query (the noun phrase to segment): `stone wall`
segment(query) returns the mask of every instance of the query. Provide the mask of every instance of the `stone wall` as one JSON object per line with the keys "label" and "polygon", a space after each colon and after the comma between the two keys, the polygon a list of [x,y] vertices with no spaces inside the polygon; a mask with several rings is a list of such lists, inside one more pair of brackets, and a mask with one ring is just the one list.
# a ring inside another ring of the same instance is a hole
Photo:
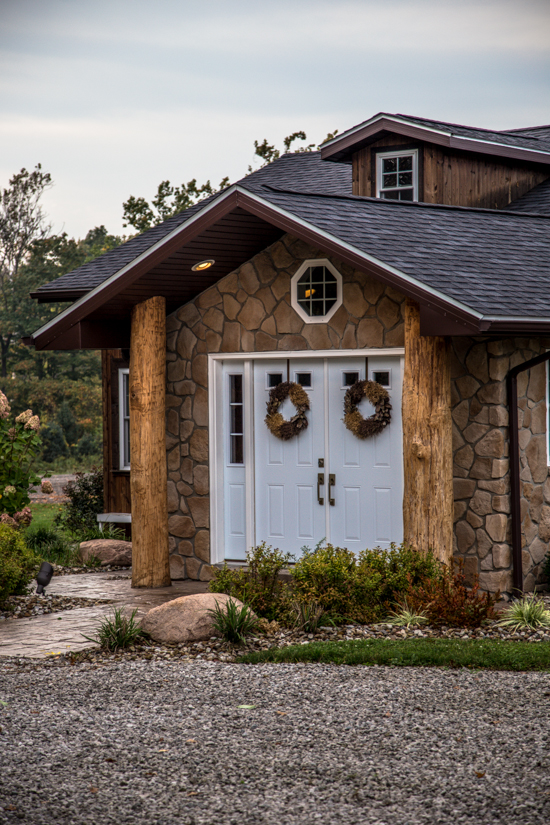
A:
{"label": "stone wall", "polygon": [[[256,352],[394,347],[404,346],[403,296],[390,288],[290,236],[285,236],[167,318],[167,441],[169,526],[172,578],[210,579],[208,445],[208,382],[207,353],[226,352]],[[305,259],[328,257],[343,277],[343,304],[328,323],[306,324],[290,306],[290,279]]]}
{"label": "stone wall", "polygon": [[[510,339],[489,341],[469,338],[453,338],[452,343],[452,388],[454,455],[454,478],[456,555],[464,560],[467,575],[479,574],[481,588],[491,590],[511,591],[512,581],[508,415],[505,377],[509,369],[530,359],[544,351],[549,345],[547,339]],[[546,554],[550,537],[550,489],[547,461],[546,365],[542,364],[519,375],[518,382],[519,441],[520,446],[523,567],[526,590],[532,590],[541,580],[541,564]]]}

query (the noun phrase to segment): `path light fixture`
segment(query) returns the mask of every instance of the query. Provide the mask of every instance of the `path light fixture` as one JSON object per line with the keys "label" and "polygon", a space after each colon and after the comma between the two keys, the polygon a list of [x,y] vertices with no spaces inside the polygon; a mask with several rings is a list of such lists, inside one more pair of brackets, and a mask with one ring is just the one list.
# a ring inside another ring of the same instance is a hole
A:
{"label": "path light fixture", "polygon": [[202,271],[207,269],[211,267],[215,263],[215,259],[207,259],[194,264],[191,268],[193,272],[194,271]]}
{"label": "path light fixture", "polygon": [[54,570],[51,564],[47,562],[43,562],[36,577],[37,585],[36,593],[39,595],[45,595],[45,589],[50,583]]}

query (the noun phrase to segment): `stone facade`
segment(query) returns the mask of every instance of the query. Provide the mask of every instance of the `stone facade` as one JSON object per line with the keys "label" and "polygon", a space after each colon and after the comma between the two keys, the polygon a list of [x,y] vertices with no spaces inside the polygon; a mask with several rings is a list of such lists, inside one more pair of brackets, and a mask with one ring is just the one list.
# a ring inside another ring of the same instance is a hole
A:
{"label": "stone facade", "polygon": [[[208,445],[208,353],[227,352],[255,352],[402,347],[404,342],[403,315],[403,295],[291,236],[285,236],[167,318],[167,442],[169,527],[172,577],[208,580],[210,576]],[[328,257],[343,277],[343,303],[328,323],[306,324],[290,306],[290,279],[305,259]]]}
{"label": "stone facade", "polygon": [[[211,576],[210,559],[208,437],[208,352],[248,353],[403,346],[403,295],[329,256],[343,278],[343,304],[328,323],[305,324],[290,305],[290,279],[305,259],[327,257],[325,253],[287,235],[167,318],[167,442],[169,527],[172,577],[208,580]],[[479,338],[452,338],[452,403],[454,454],[455,555],[463,559],[468,577],[478,573],[482,589],[507,591],[511,589],[510,472],[505,378],[509,369],[541,353],[550,343],[547,339],[486,340]],[[523,560],[526,589],[541,581],[541,567],[550,539],[550,491],[546,446],[546,365],[541,365],[518,376],[522,493]]]}
{"label": "stone facade", "polygon": [[[455,526],[456,555],[464,560],[466,573],[470,578],[478,572],[482,589],[510,591],[512,584],[511,526],[508,416],[506,389],[506,376],[509,369],[527,361],[544,351],[549,346],[548,339],[519,339],[489,340],[455,337],[452,341],[452,399],[453,413]],[[550,482],[548,478],[547,445],[546,363],[519,374],[518,380],[518,401],[521,478],[522,551],[525,588],[531,591],[541,580],[541,564],[547,552],[550,535]]]}

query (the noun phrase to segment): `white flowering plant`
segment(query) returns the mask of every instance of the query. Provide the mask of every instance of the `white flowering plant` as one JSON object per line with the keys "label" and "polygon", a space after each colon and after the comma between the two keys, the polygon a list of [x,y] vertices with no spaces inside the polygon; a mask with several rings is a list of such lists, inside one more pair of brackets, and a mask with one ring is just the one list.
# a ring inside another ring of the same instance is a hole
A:
{"label": "white flowering plant", "polygon": [[11,408],[5,395],[0,390],[0,521],[14,526],[30,523],[32,516],[28,505],[30,501],[28,490],[30,485],[41,483],[41,478],[32,471],[32,466],[41,446],[39,435],[40,419],[29,409],[17,416],[14,422],[11,421]]}

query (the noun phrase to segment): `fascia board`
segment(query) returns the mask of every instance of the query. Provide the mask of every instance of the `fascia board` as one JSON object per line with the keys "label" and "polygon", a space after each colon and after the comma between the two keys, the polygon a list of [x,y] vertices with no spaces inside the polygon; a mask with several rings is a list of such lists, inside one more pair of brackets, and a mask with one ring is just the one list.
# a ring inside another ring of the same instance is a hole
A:
{"label": "fascia board", "polygon": [[[337,145],[344,139],[364,130],[371,126],[380,122],[384,121],[412,126],[416,126],[418,124],[413,124],[408,120],[384,113],[381,113],[374,116],[370,119],[340,134],[322,145],[321,149]],[[430,127],[421,127],[426,131],[444,135],[451,136],[450,132]]]}
{"label": "fascia board", "polygon": [[[234,208],[238,186],[234,185],[190,219],[177,227],[104,281],[34,333],[31,337],[33,344],[44,345],[86,316],[91,311],[101,305],[105,295],[116,282],[120,280],[120,286],[117,292],[131,283],[142,273],[134,274],[137,268],[145,264],[165,247],[169,246],[183,235],[185,240],[185,235],[194,234],[197,223],[202,224],[207,216],[213,211],[219,212],[221,207],[224,214]],[[53,336],[49,337],[53,331]]]}

